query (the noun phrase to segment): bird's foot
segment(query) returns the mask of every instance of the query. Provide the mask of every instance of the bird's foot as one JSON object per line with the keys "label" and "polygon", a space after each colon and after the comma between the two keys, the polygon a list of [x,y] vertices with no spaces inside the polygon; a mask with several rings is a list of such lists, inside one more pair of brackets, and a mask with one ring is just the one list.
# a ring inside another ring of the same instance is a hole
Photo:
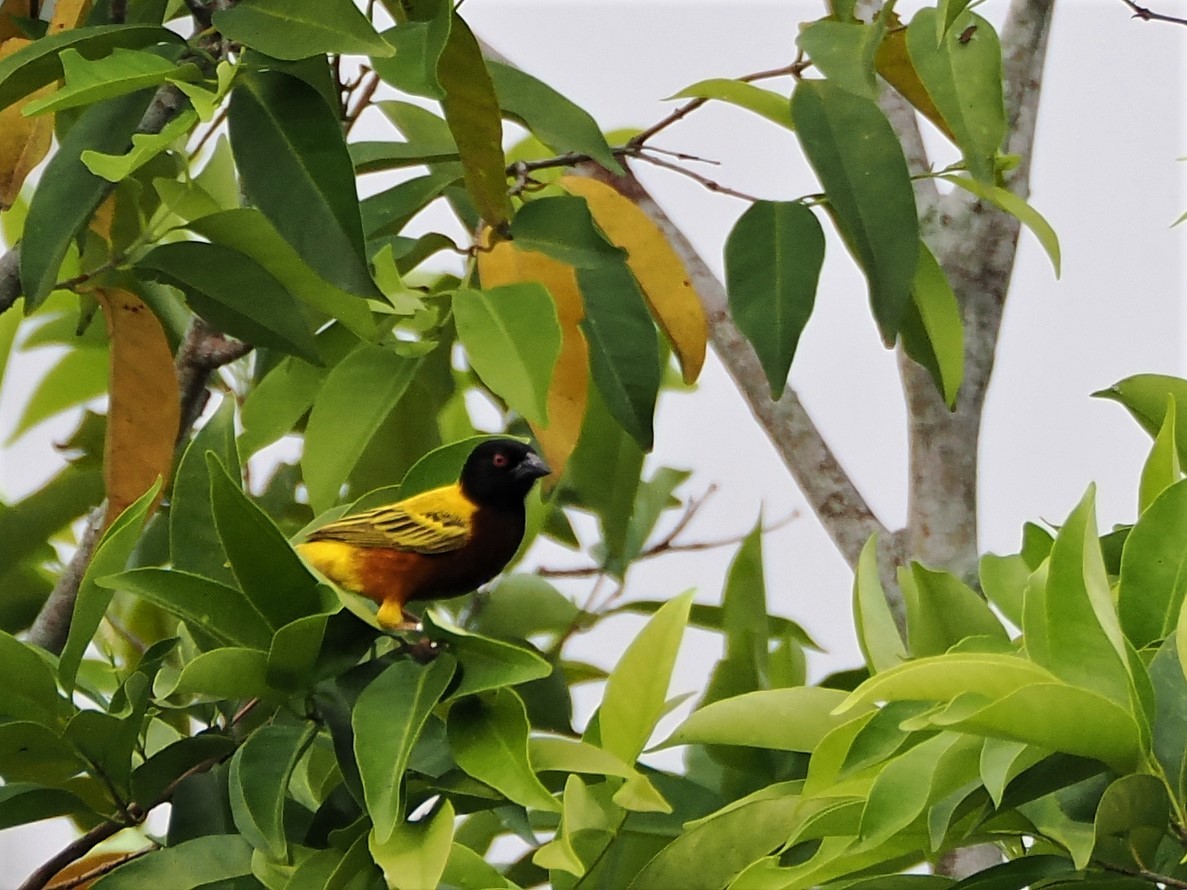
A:
{"label": "bird's foot", "polygon": [[435,659],[445,648],[443,643],[432,640],[427,637],[423,637],[409,646],[407,652],[411,658],[421,664],[427,664]]}

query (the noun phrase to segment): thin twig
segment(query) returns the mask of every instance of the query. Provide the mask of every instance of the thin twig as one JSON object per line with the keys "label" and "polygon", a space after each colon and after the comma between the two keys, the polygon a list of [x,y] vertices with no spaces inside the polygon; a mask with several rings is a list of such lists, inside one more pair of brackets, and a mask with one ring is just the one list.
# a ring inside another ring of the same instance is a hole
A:
{"label": "thin twig", "polygon": [[670,150],[651,145],[640,147],[640,151],[645,151],[668,156],[678,160],[683,160],[716,166],[720,166],[721,162],[717,160],[702,157],[688,153]]}
{"label": "thin twig", "polygon": [[226,119],[229,107],[225,105],[220,107],[207,129],[199,138],[190,153],[190,157],[196,157],[209,139],[215,134]]}
{"label": "thin twig", "polygon": [[1106,871],[1137,878],[1178,890],[1187,890],[1187,882],[1176,878],[1151,871],[1145,868],[1131,868],[1094,859],[1094,864]]}
{"label": "thin twig", "polygon": [[253,348],[250,344],[229,339],[200,318],[195,317],[178,352],[175,363],[178,379],[181,407],[178,442],[183,440],[204,409],[209,397],[208,384],[211,374],[221,367],[247,355]]}
{"label": "thin twig", "polygon": [[696,182],[712,192],[728,195],[753,203],[762,200],[755,196],[725,186],[711,179],[679,165],[652,155],[640,153],[634,156],[639,160],[680,174]]}
{"label": "thin twig", "polygon": [[374,71],[368,71],[360,80],[361,85],[352,111],[348,112],[344,118],[343,125],[346,134],[348,135],[357,122],[361,114],[370,104],[373,97],[381,82],[380,76]]}
{"label": "thin twig", "polygon": [[1156,12],[1141,6],[1131,0],[1121,0],[1133,13],[1133,17],[1145,21],[1159,21],[1183,25],[1187,25],[1187,18],[1170,15]]}

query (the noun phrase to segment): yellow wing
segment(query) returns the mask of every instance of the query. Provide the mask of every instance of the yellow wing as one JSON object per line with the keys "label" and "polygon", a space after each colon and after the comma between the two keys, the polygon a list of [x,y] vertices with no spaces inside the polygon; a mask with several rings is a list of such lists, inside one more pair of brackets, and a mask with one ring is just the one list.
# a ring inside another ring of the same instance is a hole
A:
{"label": "yellow wing", "polygon": [[330,523],[309,533],[307,541],[336,541],[363,547],[375,547],[434,554],[458,550],[466,544],[470,535],[470,520],[476,508],[461,492],[455,484],[422,493],[398,503],[383,506]]}

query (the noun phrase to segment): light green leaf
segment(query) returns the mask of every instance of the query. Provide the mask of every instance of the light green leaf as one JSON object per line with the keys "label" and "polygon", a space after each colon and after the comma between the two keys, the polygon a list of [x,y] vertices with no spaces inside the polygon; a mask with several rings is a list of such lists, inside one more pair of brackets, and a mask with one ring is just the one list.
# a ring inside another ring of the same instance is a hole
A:
{"label": "light green leaf", "polygon": [[863,547],[855,574],[853,600],[853,610],[859,645],[871,674],[875,674],[898,665],[906,659],[907,653],[882,587],[877,559],[877,538],[873,535]]}
{"label": "light green leaf", "polygon": [[228,789],[231,811],[240,834],[255,848],[274,860],[284,860],[289,853],[283,822],[283,813],[290,779],[297,762],[316,734],[316,725],[311,723],[305,728],[295,725],[272,724],[261,727],[252,733],[231,758],[228,776]]}
{"label": "light green leaf", "polygon": [[533,769],[537,772],[557,771],[631,778],[636,774],[635,768],[604,749],[583,741],[552,737],[531,737],[528,741],[529,760]]}
{"label": "light green leaf", "polygon": [[114,592],[97,584],[98,579],[120,572],[124,569],[139,539],[146,517],[156,502],[163,482],[158,478],[157,482],[109,524],[95,548],[94,554],[80,583],[66,642],[60,657],[58,667],[59,682],[68,693],[73,691],[79,666],[85,651],[90,644],[111,601]]}
{"label": "light green leaf", "polygon": [[830,210],[845,241],[869,280],[871,305],[885,344],[892,344],[897,336],[918,265],[919,235],[914,194],[902,148],[888,120],[873,100],[852,93],[826,81],[801,81],[793,94],[791,106],[798,138],[827,195]]}
{"label": "light green leaf", "polygon": [[752,112],[790,130],[794,128],[787,97],[778,93],[743,81],[720,78],[712,78],[696,82],[668,98],[673,99],[697,98],[722,101]]}
{"label": "light green leaf", "polygon": [[449,35],[437,64],[437,78],[445,94],[441,101],[442,109],[459,151],[468,193],[483,220],[496,229],[501,228],[511,216],[511,205],[507,190],[506,163],[502,148],[502,124],[495,89],[477,41],[462,18],[455,13],[451,18]]}
{"label": "light green leaf", "polygon": [[157,25],[120,24],[76,28],[45,36],[0,61],[0,109],[6,108],[17,100],[62,77],[62,53],[73,49],[86,59],[97,60],[106,54],[121,48],[136,49],[163,43],[177,44],[182,38],[178,34]]}
{"label": "light green leaf", "polygon": [[824,235],[815,214],[802,203],[759,201],[746,210],[731,230],[725,245],[726,282],[731,313],[739,328],[751,343],[763,367],[775,399],[782,395],[800,336],[812,312],[825,251]]}
{"label": "light green leaf", "polygon": [[1005,212],[1013,216],[1032,231],[1047,254],[1054,268],[1056,277],[1060,277],[1061,267],[1061,253],[1058,237],[1053,229],[1044,217],[1022,198],[999,186],[991,186],[963,176],[948,175],[941,178],[956,185],[983,200],[987,201]]}
{"label": "light green leaf", "polygon": [[539,633],[565,633],[581,618],[581,611],[568,596],[563,594],[544,578],[534,574],[517,573],[503,577],[491,592],[489,598],[477,612],[475,627],[480,633],[501,638],[526,638]]}
{"label": "light green leaf", "polygon": [[63,71],[64,85],[48,97],[25,103],[21,113],[27,116],[86,105],[173,80],[195,80],[201,76],[197,66],[191,63],[179,65],[156,53],[117,48],[107,57],[91,60],[85,59],[76,49],[64,49],[59,56]]}
{"label": "light green leaf", "polygon": [[919,263],[911,290],[911,299],[906,307],[900,332],[903,346],[909,356],[928,371],[949,408],[953,408],[963,378],[964,364],[964,331],[959,304],[945,273],[926,244],[921,243],[919,249]]}
{"label": "light green leaf", "polygon": [[403,779],[408,759],[432,708],[437,704],[454,675],[457,663],[449,654],[440,656],[427,666],[421,666],[410,660],[397,661],[370,683],[359,695],[350,718],[354,733],[354,748],[376,844],[386,844],[395,830],[404,820]]}
{"label": "light green leaf", "polygon": [[252,848],[246,838],[234,835],[215,834],[196,838],[163,848],[150,855],[137,858],[96,880],[91,886],[93,890],[151,890],[167,886],[174,890],[191,890],[217,882],[251,876]]}
{"label": "light green leaf", "polygon": [[[1180,465],[1187,465],[1187,380],[1166,375],[1142,374],[1126,378],[1106,389],[1093,393],[1094,397],[1110,399],[1123,405],[1146,432],[1155,438],[1164,424],[1168,400],[1173,397],[1176,408],[1175,433]],[[1178,411],[1184,411],[1185,417],[1178,417]]]}
{"label": "light green leaf", "polygon": [[627,648],[608,678],[599,715],[601,747],[628,763],[633,763],[644,748],[664,710],[672,669],[687,620],[694,591],[689,591],[671,600],[655,614]]}
{"label": "light green leaf", "polygon": [[1176,445],[1175,419],[1177,413],[1173,395],[1168,393],[1168,400],[1162,425],[1156,437],[1141,474],[1138,499],[1139,513],[1144,512],[1165,489],[1182,479],[1182,470]]}
{"label": "light green leaf", "polygon": [[250,456],[290,432],[310,408],[328,372],[295,357],[285,357],[258,383],[251,389],[241,409],[240,418],[243,428],[238,444],[243,455]]}
{"label": "light green leaf", "polygon": [[184,666],[179,674],[162,670],[154,683],[154,695],[160,698],[189,695],[200,695],[215,699],[248,699],[273,695],[266,682],[267,654],[259,650],[233,647],[224,647],[200,654]]}
{"label": "light green leaf", "polygon": [[366,448],[405,392],[420,366],[420,360],[403,357],[388,349],[368,344],[361,344],[330,371],[314,401],[306,427],[304,452],[301,464],[310,504],[315,513],[321,513],[338,501],[341,488]]}
{"label": "light green leaf", "polygon": [[661,381],[661,370],[657,334],[642,291],[626,263],[609,263],[593,268],[577,268],[577,278],[584,302],[585,314],[580,326],[589,344],[591,376],[611,415],[645,452],[651,450],[654,438],[653,421],[656,400]]}
{"label": "light green leaf", "polygon": [[331,284],[364,297],[380,296],[368,271],[353,168],[337,116],[314,87],[297,78],[271,70],[240,77],[231,95],[228,115],[232,148],[247,197],[259,208],[301,258]]}
{"label": "light green leaf", "polygon": [[1000,807],[1006,788],[1014,778],[1049,755],[1049,751],[1016,741],[992,738],[986,738],[982,750],[979,770],[982,781],[996,807]]}
{"label": "light green leaf", "polygon": [[469,361],[482,380],[514,410],[536,425],[546,426],[548,393],[553,371],[561,347],[561,331],[554,302],[546,288],[534,282],[492,288],[481,292],[465,288],[456,291],[451,300],[459,337],[466,349]]}
{"label": "light green leaf", "polygon": [[329,53],[367,55],[383,57],[393,55],[393,50],[376,32],[358,7],[349,0],[247,0],[231,7],[216,9],[213,18],[215,26],[225,37],[279,59],[294,60]]}
{"label": "light green leaf", "polygon": [[442,886],[456,887],[460,890],[518,890],[518,885],[513,884],[479,854],[470,848],[455,841],[451,846],[448,859],[441,877]]}
{"label": "light green leaf", "polygon": [[[787,751],[812,752],[828,732],[850,720],[854,715],[834,716],[833,711],[847,700],[848,694],[841,690],[807,686],[755,691],[710,703],[694,712],[662,743],[662,747],[689,744],[738,745]],[[864,714],[864,706],[856,712]]]}
{"label": "light green leaf", "polygon": [[[988,21],[970,13],[948,22],[943,21],[952,10],[942,12],[925,7],[915,15],[907,30],[907,45],[911,60],[929,95],[944,118],[963,153],[966,166],[976,179],[993,188],[995,181],[995,157],[1002,145],[1007,127],[1003,95],[1002,53],[995,29]],[[967,28],[975,29],[968,40],[963,37]],[[946,34],[937,45],[936,34]]]}
{"label": "light green leaf", "polygon": [[935,41],[938,45],[943,41],[946,34],[953,26],[956,20],[971,4],[972,0],[940,0],[937,8],[938,13],[935,17]]}
{"label": "light green leaf", "polygon": [[1031,570],[1021,555],[1000,556],[989,552],[980,559],[979,576],[981,587],[990,603],[997,607],[1008,620],[1017,627],[1021,627],[1023,620],[1023,596]]}
{"label": "light green leaf", "polygon": [[[587,112],[566,98],[546,83],[515,67],[488,60],[487,65],[503,115],[519,122],[556,153],[576,152],[588,156],[612,172],[621,173],[622,169],[596,122]],[[786,117],[786,100],[782,99]]]}
{"label": "light green leaf", "polygon": [[437,77],[438,62],[450,32],[452,9],[448,3],[436,3],[409,10],[415,14],[432,15],[421,20],[408,20],[384,32],[382,36],[395,51],[394,56],[372,58],[372,66],[382,79],[402,92],[437,100],[443,99],[444,93]]}
{"label": "light green leaf", "polygon": [[1117,596],[1120,619],[1127,638],[1139,649],[1166,637],[1176,624],[1187,585],[1185,556],[1182,543],[1187,535],[1187,480],[1182,480],[1164,490],[1143,512],[1133,527],[1123,547]]}
{"label": "light green leaf", "polygon": [[917,657],[941,654],[967,637],[986,636],[1008,643],[1008,635],[985,601],[956,577],[948,573],[928,570],[914,561],[908,567],[899,567],[898,579],[907,607],[908,642],[912,656]]}
{"label": "light green leaf", "polygon": [[297,303],[279,281],[247,255],[216,244],[194,241],[179,241],[158,246],[137,262],[137,269],[146,277],[172,284],[182,290],[192,308],[219,329],[254,345],[272,348],[300,357],[314,364],[322,364],[314,338]]}
{"label": "light green leaf", "polygon": [[[269,686],[276,689],[293,692],[308,692],[317,678],[318,661],[325,635],[327,621],[331,610],[323,605],[324,612],[295,619],[277,630],[270,644],[265,678]],[[338,607],[335,602],[332,610],[336,612]]]}
{"label": "light green leaf", "polygon": [[520,698],[510,688],[500,688],[486,695],[467,698],[455,703],[448,713],[447,728],[451,751],[459,767],[471,776],[499,791],[509,799],[524,806],[559,813],[561,806],[541,783],[533,770],[528,757],[528,734],[530,729],[526,711]]}
{"label": "light green leaf", "polygon": [[455,822],[455,811],[449,800],[445,800],[432,814],[414,823],[406,822],[397,825],[387,840],[380,843],[375,829],[369,834],[368,844],[372,857],[382,869],[388,887],[400,890],[415,890],[439,886],[453,847],[452,841]]}
{"label": "light green leaf", "polygon": [[241,591],[204,577],[175,569],[151,568],[138,569],[97,579],[98,586],[132,594],[179,617],[225,644],[267,650],[273,632],[263,617]]}

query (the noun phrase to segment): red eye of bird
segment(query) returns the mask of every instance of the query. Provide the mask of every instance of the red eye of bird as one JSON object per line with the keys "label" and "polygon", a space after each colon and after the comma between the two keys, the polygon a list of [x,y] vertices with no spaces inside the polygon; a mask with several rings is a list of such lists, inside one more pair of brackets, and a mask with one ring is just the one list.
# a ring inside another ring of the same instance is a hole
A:
{"label": "red eye of bird", "polygon": [[493,466],[497,468],[505,468],[509,463],[507,456],[503,453],[499,452],[493,456],[492,461]]}

